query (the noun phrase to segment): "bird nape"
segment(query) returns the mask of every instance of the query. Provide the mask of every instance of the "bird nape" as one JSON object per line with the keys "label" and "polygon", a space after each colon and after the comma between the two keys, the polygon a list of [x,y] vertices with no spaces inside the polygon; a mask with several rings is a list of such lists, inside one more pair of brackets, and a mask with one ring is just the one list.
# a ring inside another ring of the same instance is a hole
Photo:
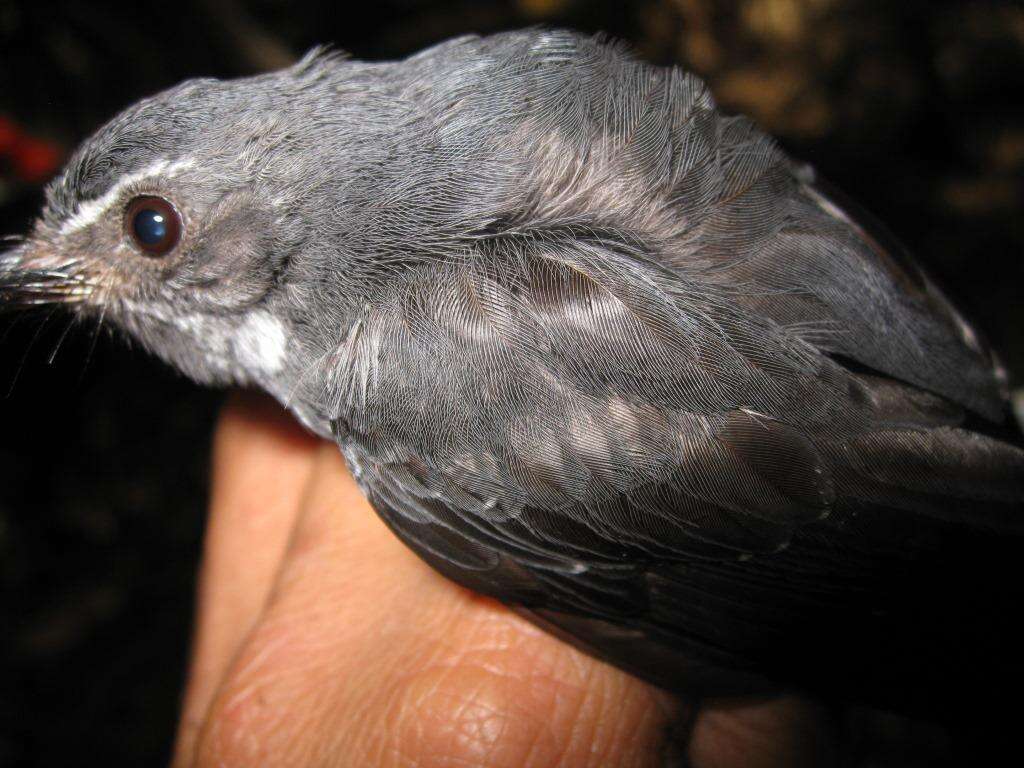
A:
{"label": "bird nape", "polygon": [[241,80],[192,80],[133,105],[85,141],[49,189],[46,208],[30,236],[0,260],[0,293],[9,304],[59,303],[87,318],[101,316],[197,382],[259,386],[280,400],[314,433],[336,440],[366,495],[391,529],[434,568],[463,585],[500,599],[585,649],[666,688],[688,695],[715,696],[793,689],[893,708],[949,713],[951,692],[972,703],[1020,680],[1017,555],[1023,542],[1024,454],[1009,423],[1006,374],[980,337],[888,234],[745,119],[721,114],[701,80],[680,70],[646,65],[616,45],[567,32],[534,30],[452,40],[400,62],[364,63],[317,50],[287,69]]}

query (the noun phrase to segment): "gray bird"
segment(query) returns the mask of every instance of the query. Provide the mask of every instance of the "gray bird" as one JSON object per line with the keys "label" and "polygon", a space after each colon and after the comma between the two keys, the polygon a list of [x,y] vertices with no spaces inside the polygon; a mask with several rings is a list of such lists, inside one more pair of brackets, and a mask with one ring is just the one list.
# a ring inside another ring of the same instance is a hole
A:
{"label": "gray bird", "polygon": [[86,140],[48,190],[46,208],[28,239],[0,258],[0,289],[7,305],[58,303],[85,317],[104,318],[197,382],[259,386],[285,404],[310,431],[336,441],[363,490],[391,530],[438,571],[474,590],[496,597],[593,653],[672,691],[711,696],[794,688],[897,707],[925,707],[956,681],[980,690],[1019,670],[1019,562],[1024,529],[1024,453],[1009,426],[1006,375],[977,334],[886,233],[744,118],[722,116],[702,81],[676,68],[651,67],[601,39],[539,30],[455,39],[399,62],[363,63],[318,49],[288,69],[239,80],[191,80],[130,107]]}

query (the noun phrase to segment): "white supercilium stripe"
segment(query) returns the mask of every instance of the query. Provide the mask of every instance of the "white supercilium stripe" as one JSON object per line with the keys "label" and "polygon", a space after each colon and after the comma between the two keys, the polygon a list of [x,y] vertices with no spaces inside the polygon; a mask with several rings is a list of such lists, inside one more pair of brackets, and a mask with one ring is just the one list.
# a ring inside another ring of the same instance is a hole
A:
{"label": "white supercilium stripe", "polygon": [[68,219],[61,228],[62,235],[81,229],[95,222],[119,197],[123,189],[144,179],[160,175],[167,177],[172,177],[181,171],[190,168],[194,165],[194,160],[189,158],[176,161],[172,163],[166,160],[160,160],[136,172],[123,177],[109,190],[99,198],[80,204],[75,215]]}

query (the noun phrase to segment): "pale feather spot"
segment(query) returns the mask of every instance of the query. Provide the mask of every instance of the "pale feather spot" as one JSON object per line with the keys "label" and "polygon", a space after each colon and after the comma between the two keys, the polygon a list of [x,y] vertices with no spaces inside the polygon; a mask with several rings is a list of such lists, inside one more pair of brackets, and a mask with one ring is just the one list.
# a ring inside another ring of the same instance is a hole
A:
{"label": "pale feather spot", "polygon": [[236,336],[236,353],[239,363],[247,368],[269,374],[277,373],[281,368],[285,359],[287,343],[287,334],[281,321],[263,310],[250,313],[238,329]]}

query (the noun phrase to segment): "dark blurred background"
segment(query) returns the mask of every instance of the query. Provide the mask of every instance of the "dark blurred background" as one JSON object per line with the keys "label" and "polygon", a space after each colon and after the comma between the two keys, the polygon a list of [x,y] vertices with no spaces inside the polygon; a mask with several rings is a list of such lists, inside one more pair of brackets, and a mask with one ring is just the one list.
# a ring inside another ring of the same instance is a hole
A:
{"label": "dark blurred background", "polygon": [[[538,24],[564,25],[625,38],[645,57],[660,63],[678,62],[704,76],[727,110],[746,112],[891,226],[984,330],[1020,381],[1024,372],[1021,289],[1024,269],[1024,8],[1019,3],[862,0],[520,0],[512,1],[394,0],[350,4],[277,0],[180,0],[174,3],[0,1],[0,235],[25,232],[40,205],[42,186],[74,145],[116,111],[142,96],[198,74],[231,77],[284,65],[315,43],[331,42],[360,58],[396,58],[452,35]],[[168,754],[184,672],[206,494],[209,435],[222,394],[201,390],[117,339],[45,314],[0,320],[0,766],[115,765],[161,764]]]}

